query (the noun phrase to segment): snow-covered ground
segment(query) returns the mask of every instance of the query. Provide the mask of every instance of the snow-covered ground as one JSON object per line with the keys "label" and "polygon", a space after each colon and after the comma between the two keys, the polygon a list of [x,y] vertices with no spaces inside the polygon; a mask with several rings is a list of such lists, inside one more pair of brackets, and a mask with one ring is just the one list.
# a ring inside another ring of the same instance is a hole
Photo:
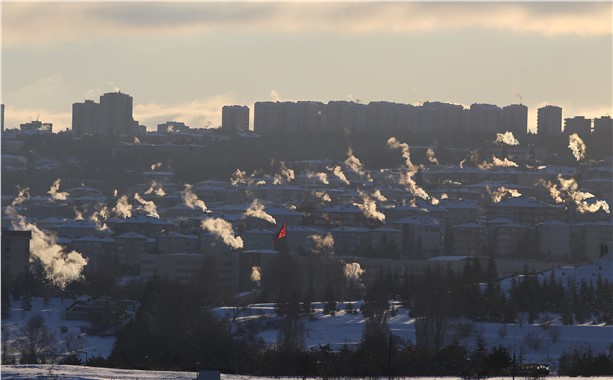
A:
{"label": "snow-covered ground", "polygon": [[39,314],[44,318],[45,326],[53,332],[59,344],[58,350],[58,354],[63,354],[63,340],[70,335],[78,335],[82,347],[79,354],[84,362],[86,358],[101,356],[105,358],[109,356],[115,341],[115,337],[97,336],[88,335],[84,332],[90,325],[88,321],[64,320],[64,313],[66,308],[72,304],[74,300],[67,298],[48,298],[46,301],[42,298],[32,298],[32,307],[30,311],[23,310],[21,301],[12,301],[11,309],[8,318],[2,320],[2,325],[5,331],[2,337],[2,341],[8,338],[9,342],[20,335],[20,330],[25,324],[28,319],[35,315]]}
{"label": "snow-covered ground", "polygon": [[[129,380],[133,379],[146,380],[189,380],[196,379],[196,372],[175,372],[126,370],[91,367],[60,365],[7,365],[2,367],[2,379],[41,379],[90,380],[106,380],[110,379],[121,380]],[[269,380],[273,378],[236,375],[221,374],[221,380]],[[456,377],[421,377],[420,380],[459,380],[462,378]],[[547,379],[556,380],[571,380],[577,378],[565,377],[547,377]],[[295,377],[283,377],[276,379],[291,380],[298,380],[303,378]],[[496,377],[490,379],[497,380],[508,380],[512,378],[508,377]]]}

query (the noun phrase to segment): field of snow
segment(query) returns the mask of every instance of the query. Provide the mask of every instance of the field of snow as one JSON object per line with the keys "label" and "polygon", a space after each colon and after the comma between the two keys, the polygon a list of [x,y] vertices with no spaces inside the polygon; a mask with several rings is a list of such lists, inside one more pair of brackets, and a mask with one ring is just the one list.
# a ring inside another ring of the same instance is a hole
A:
{"label": "field of snow", "polygon": [[[196,372],[141,371],[77,366],[59,365],[7,365],[2,367],[1,375],[3,379],[54,379],[77,380],[106,380],[110,379],[121,380],[129,380],[133,379],[144,380],[189,380],[196,379]],[[221,380],[271,380],[272,378],[237,375],[221,374]],[[421,377],[420,380],[459,380],[462,378],[456,377]],[[556,380],[571,380],[577,378],[565,377],[547,377],[547,379]],[[275,379],[292,380],[298,380],[303,378],[291,377],[282,377]],[[490,379],[497,380],[508,380],[512,378],[508,377],[496,377]]]}
{"label": "field of snow", "polygon": [[[20,334],[20,329],[24,326],[26,321],[33,316],[39,314],[44,318],[46,327],[54,332],[55,336],[59,342],[59,354],[63,353],[62,343],[64,338],[69,335],[78,335],[82,345],[81,359],[85,362],[86,356],[89,358],[97,356],[108,357],[115,341],[115,337],[96,336],[88,335],[84,332],[90,325],[88,321],[66,320],[63,317],[66,308],[72,304],[73,300],[68,298],[48,298],[46,301],[42,298],[32,298],[32,307],[30,311],[22,310],[22,302],[16,301],[12,302],[9,318],[2,320],[2,325],[6,332],[2,337],[3,342],[8,337],[9,342]],[[66,329],[62,333],[62,326]]]}

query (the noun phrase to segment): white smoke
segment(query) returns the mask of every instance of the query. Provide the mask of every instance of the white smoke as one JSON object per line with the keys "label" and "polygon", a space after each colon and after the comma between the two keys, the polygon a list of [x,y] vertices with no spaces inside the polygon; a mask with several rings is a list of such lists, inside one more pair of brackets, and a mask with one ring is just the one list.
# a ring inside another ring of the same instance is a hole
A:
{"label": "white smoke", "polygon": [[243,240],[239,237],[235,237],[232,225],[228,222],[220,218],[212,218],[201,221],[201,228],[210,232],[222,239],[223,242],[234,249],[239,249],[243,248]]}
{"label": "white smoke", "polygon": [[335,166],[333,167],[327,167],[328,170],[334,175],[342,182],[346,185],[349,185],[350,183],[344,174],[342,170],[341,166]]}
{"label": "white smoke", "polygon": [[419,168],[419,167],[412,164],[410,157],[410,153],[408,144],[399,142],[395,137],[388,138],[387,144],[389,149],[400,149],[402,152],[402,156],[405,161],[405,170],[400,173],[400,184],[406,186],[408,191],[414,196],[416,196],[426,200],[430,198],[426,191],[415,182],[413,178]]}
{"label": "white smoke", "polygon": [[236,186],[240,183],[244,181],[244,178],[246,174],[246,172],[241,170],[237,168],[235,172],[233,174],[230,180],[232,186]]}
{"label": "white smoke", "polygon": [[329,184],[328,177],[327,173],[321,172],[313,173],[309,171],[309,172],[306,173],[308,178],[310,179],[317,178],[317,180],[323,184],[327,185]]}
{"label": "white smoke", "polygon": [[520,197],[522,194],[517,191],[516,189],[512,189],[501,186],[494,190],[492,190],[488,187],[486,188],[490,196],[491,200],[494,204],[499,202],[503,199],[508,196],[513,197]]}
{"label": "white smoke", "polygon": [[295,174],[293,169],[290,169],[286,167],[284,162],[281,162],[281,164],[280,173],[275,174],[274,178],[273,179],[273,183],[274,185],[278,185],[282,184],[286,182],[290,182],[295,179]]}
{"label": "white smoke", "polygon": [[250,277],[251,281],[256,282],[262,281],[261,280],[261,268],[258,266],[253,266],[252,269]]}
{"label": "white smoke", "polygon": [[507,130],[504,134],[498,133],[496,138],[497,139],[493,142],[498,145],[504,145],[515,146],[519,145],[519,141],[515,138],[512,132],[508,131]]}
{"label": "white smoke", "polygon": [[141,206],[138,207],[138,210],[145,212],[147,216],[149,216],[154,217],[159,219],[160,218],[158,213],[157,212],[157,207],[153,201],[148,201],[140,197],[139,193],[135,193],[134,198],[135,200],[139,202]]}
{"label": "white smoke", "polygon": [[352,281],[358,281],[365,271],[365,270],[361,268],[360,264],[356,262],[352,263],[345,263],[344,268],[344,275],[347,280]]}
{"label": "white smoke", "polygon": [[162,163],[160,162],[153,164],[150,166],[152,172],[153,171],[154,171],[161,167]]}
{"label": "white smoke", "polygon": [[493,160],[493,165],[496,167],[518,167],[518,164],[510,160],[505,157],[505,158],[501,160],[494,156],[492,156]]}
{"label": "white smoke", "polygon": [[347,158],[344,162],[344,165],[352,171],[357,174],[361,177],[365,177],[365,173],[361,162],[358,158],[353,155],[353,152],[351,147],[349,147],[347,153]]}
{"label": "white smoke", "polygon": [[12,225],[15,230],[28,231],[32,232],[32,238],[30,242],[30,252],[33,258],[39,260],[43,267],[47,278],[55,285],[63,289],[70,282],[80,279],[83,268],[87,265],[87,261],[80,253],[73,251],[65,253],[63,247],[57,244],[55,237],[40,230],[36,225],[26,222],[22,216],[16,216],[16,220],[13,220]]}
{"label": "white smoke", "polygon": [[118,194],[118,193],[117,189],[114,189],[113,192],[113,197],[116,198]]}
{"label": "white smoke", "polygon": [[50,199],[53,201],[60,200],[66,200],[69,195],[69,193],[65,192],[59,192],[59,189],[61,180],[57,179],[52,185],[47,193],[50,195]]}
{"label": "white smoke", "polygon": [[138,137],[135,136],[134,139],[134,144],[141,144],[141,142],[138,138]]}
{"label": "white smoke", "polygon": [[73,207],[73,211],[75,212],[75,220],[84,220],[83,212],[75,207]]}
{"label": "white smoke", "polygon": [[387,200],[387,198],[381,194],[380,190],[377,189],[372,195],[372,199],[373,198],[378,201],[382,202],[386,202]]}
{"label": "white smoke", "polygon": [[589,199],[594,198],[594,195],[588,192],[579,191],[579,186],[574,178],[564,179],[560,174],[558,176],[559,187],[549,181],[539,180],[538,184],[543,186],[548,189],[553,200],[557,203],[562,203],[566,201],[573,201],[577,207],[577,211],[584,213],[588,212],[591,213],[599,211],[601,209],[607,213],[610,213],[610,209],[608,203],[603,200],[598,200],[591,204],[586,201]]}
{"label": "white smoke", "polygon": [[127,195],[122,195],[118,200],[115,207],[111,210],[112,213],[118,217],[123,218],[130,218],[132,215],[132,205],[128,202],[128,198]]}
{"label": "white smoke", "polygon": [[575,157],[577,161],[578,161],[585,158],[586,148],[586,146],[580,137],[575,133],[569,136],[569,143],[568,148],[570,148],[574,157]]}
{"label": "white smoke", "polygon": [[264,211],[264,206],[258,199],[254,199],[249,207],[246,211],[244,215],[256,218],[262,219],[270,223],[275,224],[277,223],[275,219],[270,215]]}
{"label": "white smoke", "polygon": [[326,192],[322,191],[314,191],[313,194],[319,199],[323,202],[331,202],[332,200],[331,198]]}
{"label": "white smoke", "polygon": [[108,209],[103,203],[99,203],[96,208],[95,212],[90,216],[90,220],[96,224],[96,229],[100,231],[104,231],[108,230],[108,226],[102,221],[109,218],[110,214]]}
{"label": "white smoke", "polygon": [[358,190],[359,194],[363,203],[353,203],[353,205],[361,209],[363,213],[366,217],[370,219],[374,219],[382,222],[385,221],[385,215],[377,210],[377,206],[375,200],[370,197],[365,193]]}
{"label": "white smoke", "polygon": [[431,204],[435,206],[439,204],[440,203],[439,199],[435,198],[437,197],[432,197],[431,200]]}
{"label": "white smoke", "polygon": [[328,254],[332,254],[334,247],[334,241],[333,236],[328,232],[325,236],[317,235],[313,235],[307,236],[313,241],[313,247],[316,252],[320,252]]}
{"label": "white smoke", "polygon": [[21,204],[30,199],[29,189],[30,188],[26,187],[24,188],[20,188],[17,197],[12,201],[11,206],[13,207]]}
{"label": "white smoke", "polygon": [[184,204],[191,209],[200,208],[203,212],[207,212],[207,208],[204,202],[198,198],[198,197],[192,190],[192,186],[189,184],[185,184],[185,189],[183,192],[183,198]]}
{"label": "white smoke", "polygon": [[161,184],[158,184],[157,181],[153,180],[149,188],[145,193],[146,195],[153,194],[154,194],[159,197],[164,197],[166,194]]}
{"label": "white smoke", "polygon": [[426,152],[427,159],[432,163],[436,164],[438,165],[439,163],[435,155],[435,153],[432,147],[429,147]]}

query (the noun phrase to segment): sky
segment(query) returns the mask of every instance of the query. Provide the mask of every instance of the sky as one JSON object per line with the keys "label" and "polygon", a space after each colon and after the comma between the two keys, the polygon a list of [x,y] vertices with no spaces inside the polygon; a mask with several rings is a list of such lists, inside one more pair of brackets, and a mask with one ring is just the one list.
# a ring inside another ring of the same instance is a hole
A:
{"label": "sky", "polygon": [[101,94],[120,90],[134,98],[134,118],[151,130],[164,121],[182,121],[191,127],[220,126],[222,105],[249,105],[253,122],[253,102],[270,100],[352,100],[364,102],[382,100],[413,104],[429,101],[443,101],[470,106],[473,102],[503,105],[522,103],[529,107],[529,128],[536,129],[536,109],[549,103],[563,107],[563,118],[581,115],[591,118],[613,114],[613,3],[607,2],[364,2],[312,3],[280,2],[2,2],[2,66],[1,101],[5,106],[5,128],[19,128],[19,124],[37,119],[54,124],[54,132],[70,128],[72,104],[89,98],[98,101]]}

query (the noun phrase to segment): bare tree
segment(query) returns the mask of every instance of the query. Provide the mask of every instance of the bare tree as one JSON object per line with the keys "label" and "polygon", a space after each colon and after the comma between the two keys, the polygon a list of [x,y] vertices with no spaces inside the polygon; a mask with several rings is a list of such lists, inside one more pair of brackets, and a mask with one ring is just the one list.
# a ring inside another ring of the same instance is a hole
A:
{"label": "bare tree", "polygon": [[56,348],[56,342],[54,333],[45,326],[44,318],[37,314],[28,319],[25,326],[20,329],[20,335],[15,342],[15,346],[20,355],[20,364],[42,364],[47,363],[50,358],[55,354]]}

